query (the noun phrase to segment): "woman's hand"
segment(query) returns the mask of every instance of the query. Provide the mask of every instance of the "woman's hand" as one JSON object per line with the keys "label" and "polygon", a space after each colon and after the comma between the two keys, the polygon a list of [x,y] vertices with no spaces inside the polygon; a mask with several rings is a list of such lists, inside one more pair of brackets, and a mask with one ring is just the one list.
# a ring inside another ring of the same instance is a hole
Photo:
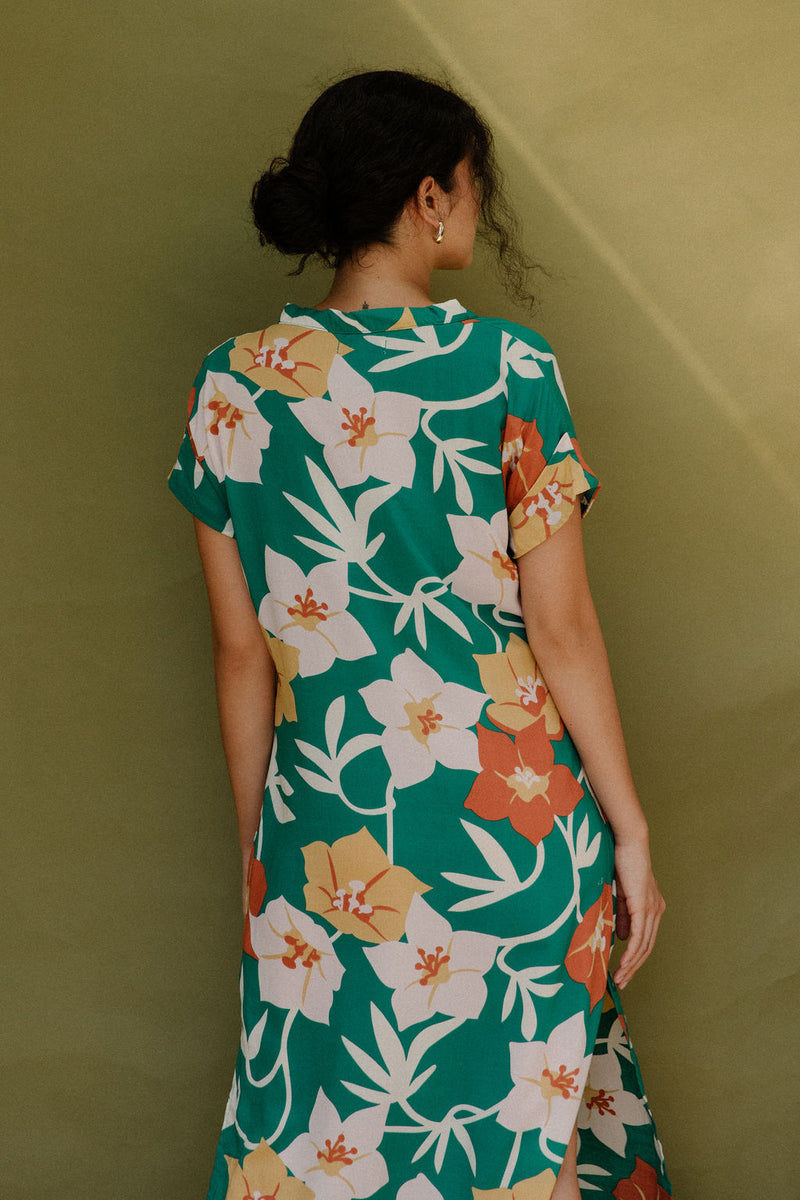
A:
{"label": "woman's hand", "polygon": [[615,842],[615,874],[617,893],[616,934],[621,940],[629,939],[614,977],[614,982],[621,988],[625,986],[652,951],[659,923],[666,906],[652,871],[648,841],[647,836],[630,841],[620,840]]}

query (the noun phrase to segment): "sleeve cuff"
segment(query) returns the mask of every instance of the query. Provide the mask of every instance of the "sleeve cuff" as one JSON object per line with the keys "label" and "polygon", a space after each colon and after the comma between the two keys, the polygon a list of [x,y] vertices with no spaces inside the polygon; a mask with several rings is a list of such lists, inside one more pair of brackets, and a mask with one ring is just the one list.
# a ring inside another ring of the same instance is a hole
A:
{"label": "sleeve cuff", "polygon": [[217,531],[233,538],[235,534],[229,513],[209,504],[199,491],[193,487],[187,478],[185,469],[180,469],[176,466],[168,477],[168,487],[179,502],[194,516],[202,522]]}
{"label": "sleeve cuff", "polygon": [[576,457],[569,453],[558,461],[548,463],[520,501],[509,514],[509,545],[512,556],[518,558],[546,540],[565,524],[575,505],[579,504],[582,517],[588,512],[600,485],[596,479],[590,478]]}

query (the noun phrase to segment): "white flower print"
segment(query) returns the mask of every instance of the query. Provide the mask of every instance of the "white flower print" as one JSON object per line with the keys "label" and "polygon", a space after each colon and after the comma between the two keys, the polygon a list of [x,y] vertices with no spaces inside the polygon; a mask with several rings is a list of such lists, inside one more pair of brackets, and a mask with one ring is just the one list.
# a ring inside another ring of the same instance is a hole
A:
{"label": "white flower print", "polygon": [[318,564],[306,576],[291,559],[267,547],[265,551],[266,579],[270,590],[261,603],[258,614],[261,625],[271,633],[299,650],[299,674],[304,677],[327,671],[336,658],[351,660],[375,653],[375,647],[363,628],[347,610],[349,591],[347,579],[347,564],[343,561],[331,561]]}
{"label": "white flower print", "polygon": [[566,1144],[571,1135],[591,1056],[585,1056],[586,1034],[582,1013],[577,1013],[555,1027],[547,1041],[511,1043],[511,1071],[514,1087],[500,1105],[497,1121],[506,1128],[519,1132],[535,1129],[542,1129],[550,1139]]}
{"label": "white flower print", "polygon": [[407,649],[391,662],[391,680],[378,680],[359,690],[371,715],[384,726],[381,742],[396,787],[406,787],[420,782],[432,775],[437,761],[450,768],[480,771],[477,736],[472,728],[477,722],[487,696],[457,683],[448,683],[411,650]]}
{"label": "white flower print", "polygon": [[386,1107],[377,1106],[357,1111],[343,1121],[321,1088],[310,1116],[309,1133],[298,1136],[280,1156],[293,1175],[302,1180],[311,1188],[317,1200],[355,1200],[372,1195],[387,1183],[389,1178],[385,1160],[377,1150],[385,1129]]}
{"label": "white flower print", "polygon": [[260,477],[263,450],[269,446],[271,426],[258,411],[251,391],[231,375],[226,373],[208,372],[199,394],[197,410],[189,422],[189,430],[198,459],[205,460],[215,477],[221,482],[226,478],[241,482],[257,482]]}
{"label": "white flower print", "polygon": [[501,460],[504,467],[508,463],[508,471],[509,475],[513,473],[517,466],[524,450],[524,444],[522,436],[518,435],[503,442],[501,448]]}
{"label": "white flower print", "polygon": [[400,1187],[397,1193],[396,1200],[444,1200],[440,1191],[422,1174],[418,1174],[415,1178],[408,1181]]}
{"label": "white flower print", "polygon": [[523,501],[523,511],[526,517],[538,516],[551,530],[561,524],[572,510],[572,502],[564,507],[564,497],[559,479],[553,478],[551,482],[545,484],[539,492]]}
{"label": "white flower print", "polygon": [[415,455],[408,441],[418,428],[421,403],[416,397],[396,392],[375,392],[368,380],[361,376],[340,355],[335,357],[329,374],[327,388],[330,399],[310,397],[289,406],[310,434],[324,446],[324,457],[338,486],[344,487],[363,482],[371,476],[405,487],[411,486],[415,469]]}
{"label": "white flower print", "polygon": [[505,348],[506,359],[511,368],[519,375],[525,378],[541,378],[545,375],[538,363],[543,362],[548,363],[555,381],[564,400],[568,407],[567,399],[557,359],[552,351],[545,351],[537,349],[518,339],[512,338]]}
{"label": "white flower print", "polygon": [[250,918],[251,943],[258,958],[258,973],[261,998],[283,1008],[299,1010],[311,1020],[327,1024],[334,991],[338,990],[344,971],[328,934],[305,914],[288,903],[282,896],[267,904],[263,914]]}
{"label": "white flower print", "polygon": [[546,357],[552,359],[552,355],[544,355],[518,339],[514,338],[510,341],[507,351],[507,360],[511,368],[520,376],[526,378],[543,378],[543,371],[536,360],[540,357]]}
{"label": "white flower print", "polygon": [[623,1089],[620,1064],[616,1054],[608,1053],[603,1055],[595,1055],[591,1061],[578,1120],[579,1128],[587,1128],[601,1141],[616,1153],[622,1156],[626,1154],[627,1134],[625,1126],[647,1124],[650,1120],[649,1114],[639,1097]]}
{"label": "white flower print", "polygon": [[283,799],[284,795],[292,795],[294,790],[288,780],[278,770],[277,753],[273,750],[268,767],[265,791],[269,793],[275,816],[280,823],[288,823],[296,818]]}
{"label": "white flower print", "polygon": [[407,943],[396,942],[365,948],[364,952],[382,983],[394,989],[392,1004],[399,1030],[439,1013],[462,1018],[477,1018],[486,1000],[487,988],[483,976],[492,967],[499,944],[498,938],[478,932],[457,931],[415,892],[406,921]]}
{"label": "white flower print", "polygon": [[222,1130],[235,1123],[240,1094],[240,1081],[238,1073],[235,1072],[228,1098],[225,1112],[222,1124]]}
{"label": "white flower print", "polygon": [[462,561],[450,578],[450,586],[453,594],[474,603],[489,604],[511,613],[521,614],[518,584],[518,573],[515,563],[508,553],[508,517],[505,509],[493,514],[490,523],[479,517],[456,515],[447,515],[455,545],[462,556]]}

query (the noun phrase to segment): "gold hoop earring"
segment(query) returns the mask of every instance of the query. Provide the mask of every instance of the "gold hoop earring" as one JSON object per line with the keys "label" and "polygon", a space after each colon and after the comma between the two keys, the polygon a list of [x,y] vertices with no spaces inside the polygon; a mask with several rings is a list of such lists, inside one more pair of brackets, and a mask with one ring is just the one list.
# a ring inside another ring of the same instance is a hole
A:
{"label": "gold hoop earring", "polygon": [[444,230],[445,228],[443,223],[440,219],[438,226],[438,230],[437,234],[434,239],[435,243],[438,244],[442,241],[444,234]]}

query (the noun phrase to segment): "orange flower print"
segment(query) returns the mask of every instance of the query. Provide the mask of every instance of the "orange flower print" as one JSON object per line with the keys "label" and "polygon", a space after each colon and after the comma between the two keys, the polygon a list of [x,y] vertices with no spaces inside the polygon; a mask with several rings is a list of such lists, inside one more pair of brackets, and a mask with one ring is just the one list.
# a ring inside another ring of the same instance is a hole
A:
{"label": "orange flower print", "polygon": [[670,1193],[660,1186],[655,1168],[637,1156],[635,1160],[636,1167],[633,1173],[626,1179],[621,1180],[617,1185],[612,1194],[615,1200],[670,1200]]}
{"label": "orange flower print", "polygon": [[255,857],[255,848],[251,852],[247,883],[247,912],[244,923],[243,940],[243,946],[244,952],[253,957],[258,958],[252,944],[251,935],[251,919],[259,915],[267,892],[267,882],[263,863]]}
{"label": "orange flower print", "polygon": [[568,767],[554,763],[553,749],[547,734],[545,719],[540,719],[530,726],[520,731],[514,740],[503,734],[478,725],[479,756],[483,769],[476,779],[465,801],[465,806],[487,820],[509,819],[514,829],[534,844],[541,842],[553,829],[555,815],[565,816],[572,812],[584,792]]}
{"label": "orange flower print", "polygon": [[510,414],[506,420],[501,448],[503,481],[506,490],[507,506],[509,510],[513,509],[525,496],[546,465],[546,461],[542,452],[543,441],[535,421],[528,422]]}
{"label": "orange flower print", "polygon": [[549,1168],[536,1176],[519,1182],[509,1187],[500,1187],[488,1190],[472,1188],[473,1200],[550,1200],[556,1181],[556,1174]]}
{"label": "orange flower print", "polygon": [[297,398],[322,395],[327,391],[328,374],[335,357],[349,352],[349,347],[341,345],[336,337],[324,330],[299,329],[295,326],[274,325],[266,329],[237,337],[229,354],[230,369],[245,376],[263,389],[277,391],[286,396]]}
{"label": "orange flower print", "polygon": [[421,894],[431,889],[405,868],[391,864],[383,850],[365,827],[356,833],[340,838],[331,845],[319,841],[302,848],[308,882],[304,889],[307,911],[320,914],[339,930],[371,943],[399,940],[403,936],[407,914],[414,894]]}
{"label": "orange flower print", "polygon": [[313,1200],[314,1192],[300,1180],[289,1177],[287,1168],[263,1138],[256,1148],[245,1156],[241,1165],[234,1158],[225,1155],[229,1174],[229,1182],[225,1200],[254,1200],[259,1197],[269,1200]]}
{"label": "orange flower print", "polygon": [[[569,441],[574,452],[585,474],[590,475],[593,473],[591,468],[584,458],[578,442],[575,437],[570,437]],[[598,484],[597,491],[601,485]]]}
{"label": "orange flower print", "polygon": [[297,720],[297,715],[294,694],[290,684],[298,673],[300,652],[297,647],[269,634],[262,626],[262,630],[275,666],[277,679],[274,724],[279,725],[284,719],[293,722]]}
{"label": "orange flower print", "polygon": [[563,731],[561,717],[539,672],[537,664],[527,641],[512,632],[504,651],[491,654],[474,654],[484,690],[490,695],[492,701],[487,708],[487,715],[494,724],[509,733],[516,734],[543,716],[549,738],[561,738]]}
{"label": "orange flower print", "polygon": [[613,922],[612,886],[606,883],[599,898],[586,912],[572,937],[566,958],[566,968],[569,975],[577,982],[585,984],[590,996],[590,1004],[592,1009],[605,992]]}

